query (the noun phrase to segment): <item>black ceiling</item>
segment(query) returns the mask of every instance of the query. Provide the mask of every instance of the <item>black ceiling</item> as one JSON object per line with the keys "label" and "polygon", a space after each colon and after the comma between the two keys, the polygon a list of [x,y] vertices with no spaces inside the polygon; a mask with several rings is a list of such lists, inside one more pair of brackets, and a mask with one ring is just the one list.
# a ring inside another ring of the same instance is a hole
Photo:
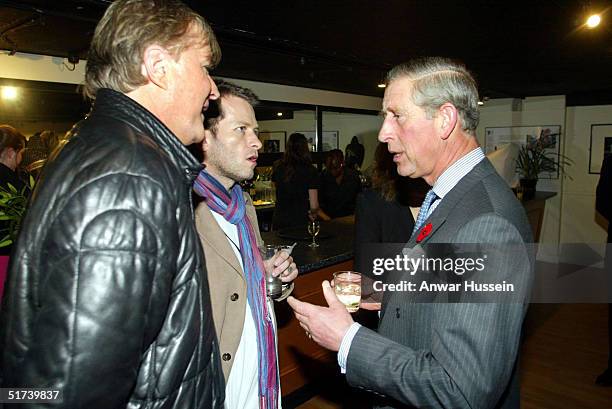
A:
{"label": "black ceiling", "polygon": [[[185,2],[205,16],[214,28],[222,48],[223,59],[214,74],[223,76],[378,96],[383,92],[375,86],[391,66],[417,55],[441,55],[463,60],[477,77],[484,98],[566,94],[570,104],[612,103],[612,5],[611,1],[553,0],[510,1],[460,0],[387,0],[267,1],[195,0]],[[22,52],[84,58],[96,23],[110,1],[103,0],[53,1],[0,1],[0,48]],[[586,30],[582,24],[589,10],[603,12],[603,23],[596,30]]]}

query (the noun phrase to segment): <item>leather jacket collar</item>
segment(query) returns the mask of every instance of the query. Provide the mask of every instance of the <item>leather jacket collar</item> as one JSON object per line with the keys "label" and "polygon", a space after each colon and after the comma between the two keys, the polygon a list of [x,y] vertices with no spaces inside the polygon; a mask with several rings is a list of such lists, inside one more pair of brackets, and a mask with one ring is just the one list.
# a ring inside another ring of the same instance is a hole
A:
{"label": "leather jacket collar", "polygon": [[183,170],[187,179],[192,183],[203,167],[193,156],[181,142],[175,134],[156,117],[152,113],[132,99],[121,93],[110,89],[102,88],[97,93],[92,109],[91,114],[113,117],[129,124],[140,132],[147,135],[157,143],[168,155],[170,159],[179,169]]}

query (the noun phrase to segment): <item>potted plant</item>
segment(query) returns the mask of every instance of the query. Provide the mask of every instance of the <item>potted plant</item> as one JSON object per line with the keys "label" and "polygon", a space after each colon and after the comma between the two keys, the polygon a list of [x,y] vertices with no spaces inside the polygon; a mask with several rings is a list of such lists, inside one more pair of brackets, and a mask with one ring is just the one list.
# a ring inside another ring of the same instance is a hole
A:
{"label": "potted plant", "polygon": [[555,146],[559,134],[552,134],[548,128],[541,130],[540,135],[536,138],[531,138],[525,145],[521,146],[516,162],[516,167],[521,177],[519,183],[522,190],[524,199],[532,199],[535,194],[538,178],[541,172],[559,173],[564,174],[566,166],[570,166],[574,162],[564,155],[546,150]]}
{"label": "potted plant", "polygon": [[0,186],[0,219],[3,223],[5,228],[0,229],[0,247],[5,247],[11,245],[16,239],[19,232],[21,221],[26,209],[29,193],[34,188],[34,179],[31,175],[29,178],[29,184],[18,190],[10,183],[6,186]]}

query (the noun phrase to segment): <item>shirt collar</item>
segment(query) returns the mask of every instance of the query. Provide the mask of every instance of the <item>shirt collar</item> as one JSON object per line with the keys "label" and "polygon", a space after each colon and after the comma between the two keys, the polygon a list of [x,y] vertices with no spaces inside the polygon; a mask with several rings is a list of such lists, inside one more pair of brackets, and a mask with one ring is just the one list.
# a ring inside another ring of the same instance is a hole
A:
{"label": "shirt collar", "polygon": [[456,184],[476,166],[480,162],[485,158],[485,156],[481,148],[477,147],[461,158],[454,163],[442,173],[435,183],[432,189],[436,194],[438,198],[442,199],[454,188]]}

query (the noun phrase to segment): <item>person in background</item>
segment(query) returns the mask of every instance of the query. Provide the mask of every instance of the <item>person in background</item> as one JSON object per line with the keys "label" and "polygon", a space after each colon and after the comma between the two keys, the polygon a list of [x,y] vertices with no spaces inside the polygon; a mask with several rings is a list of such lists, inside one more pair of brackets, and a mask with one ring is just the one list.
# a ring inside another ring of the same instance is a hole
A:
{"label": "person in background", "polygon": [[22,161],[26,142],[25,137],[15,128],[9,125],[0,125],[0,185],[7,189],[9,183],[19,191],[25,184],[23,180],[18,175],[17,170]]}
{"label": "person in background", "polygon": [[326,157],[326,167],[321,175],[320,192],[320,198],[321,210],[331,218],[336,218],[354,214],[356,198],[361,190],[361,180],[356,170],[345,167],[344,158],[341,150],[337,149],[330,150]]}
{"label": "person in background", "polygon": [[[263,243],[259,230],[256,213],[250,196],[240,188],[239,183],[252,178],[257,164],[258,151],[262,145],[258,137],[258,126],[253,107],[258,101],[253,91],[228,82],[217,81],[220,98],[210,104],[216,106],[217,116],[208,115],[205,121],[205,137],[202,145],[205,169],[201,171],[194,184],[194,192],[205,199],[196,209],[196,225],[204,251],[209,278],[214,320],[222,356],[222,364],[226,382],[226,394],[225,409],[260,409],[260,402],[264,402],[263,408],[275,409],[280,407],[280,381],[278,377],[278,360],[276,352],[276,329],[273,304],[265,293],[265,274],[280,276],[282,282],[291,282],[297,277],[298,271],[292,258],[285,252],[278,252],[271,261],[264,263],[258,249]],[[285,299],[293,289],[291,285],[279,299]]]}
{"label": "person in background", "polygon": [[444,246],[466,243],[493,244],[500,254],[487,258],[487,271],[517,284],[514,302],[487,303],[469,302],[444,302],[445,295],[427,293],[432,302],[415,302],[415,296],[405,291],[388,291],[384,294],[379,325],[376,332],[356,324],[327,281],[321,283],[328,307],[314,305],[289,297],[288,301],[307,336],[325,348],[338,352],[338,363],[350,386],[376,392],[379,406],[399,408],[405,407],[459,409],[480,408],[516,408],[520,406],[518,359],[522,323],[526,312],[533,268],[533,257],[527,244],[533,241],[525,210],[486,158],[476,139],[476,130],[479,118],[477,85],[472,76],[463,65],[447,59],[431,57],[418,59],[395,67],[388,73],[382,111],[384,118],[379,134],[379,141],[386,143],[400,175],[415,178],[422,177],[431,186],[422,205],[411,237],[404,250],[417,252],[425,246],[436,244]]}
{"label": "person in background", "polygon": [[24,171],[36,178],[44,166],[47,159],[60,144],[60,139],[58,134],[53,131],[46,130],[35,134],[28,140],[24,154],[24,158],[21,166]]}
{"label": "person in background", "polygon": [[62,401],[50,403],[55,408],[222,409],[224,399],[224,383],[202,250],[197,234],[191,201],[192,183],[202,167],[189,153],[185,146],[204,140],[203,112],[219,93],[208,72],[220,59],[220,49],[211,28],[204,18],[177,0],[118,0],[111,3],[95,29],[87,59],[84,88],[85,95],[95,100],[90,115],[73,127],[63,148],[54,152],[41,173],[12,256],[0,326],[1,388],[45,388],[62,392]]}
{"label": "person in background", "polygon": [[362,166],[364,158],[365,152],[365,148],[358,140],[357,136],[353,136],[350,143],[346,146],[345,151],[345,156],[346,168],[353,169],[359,172]]}
{"label": "person in background", "polygon": [[429,187],[425,181],[421,178],[414,179],[400,176],[385,143],[379,143],[375,152],[372,175],[372,186],[359,194],[357,198],[355,214],[355,238],[354,242],[355,270],[372,277],[371,266],[366,265],[361,256],[364,246],[375,243],[406,243],[410,238],[414,225],[414,216],[410,209],[418,208],[422,202]]}
{"label": "person in background", "polygon": [[276,190],[276,204],[273,215],[273,228],[277,230],[289,227],[306,227],[310,215],[319,214],[319,179],[316,168],[313,167],[306,137],[299,133],[293,133],[289,137],[283,159],[274,163],[272,177]]}
{"label": "person in background", "polygon": [[35,133],[28,138],[23,156],[23,159],[21,165],[23,168],[27,168],[31,164],[39,160],[46,160],[48,154],[45,143],[42,138],[42,134],[50,131],[41,131]]}
{"label": "person in background", "polygon": [[[612,283],[612,248],[610,243],[612,243],[612,228],[609,223],[612,219],[612,154],[605,154],[600,173],[600,178],[596,190],[596,210],[608,221],[607,242],[604,264],[607,276],[608,283]],[[603,386],[612,386],[612,303],[608,303],[608,366],[605,371],[596,378],[596,384]],[[612,290],[612,285],[609,285],[610,292]],[[612,293],[607,295],[612,298]]]}

